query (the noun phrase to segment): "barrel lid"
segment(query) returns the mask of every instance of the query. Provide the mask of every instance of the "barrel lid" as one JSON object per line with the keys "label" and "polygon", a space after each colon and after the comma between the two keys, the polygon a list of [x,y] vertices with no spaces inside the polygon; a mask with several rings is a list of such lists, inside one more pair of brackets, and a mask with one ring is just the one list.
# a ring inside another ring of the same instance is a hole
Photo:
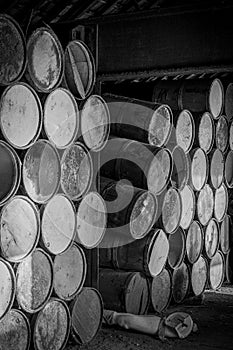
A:
{"label": "barrel lid", "polygon": [[215,135],[216,147],[222,151],[223,153],[227,150],[228,146],[228,137],[229,133],[228,124],[226,117],[223,115],[221,115],[217,122],[216,126]]}
{"label": "barrel lid", "polygon": [[186,251],[187,257],[190,263],[193,264],[197,261],[202,251],[203,245],[203,231],[201,226],[199,222],[195,221],[193,221],[190,226],[187,233],[186,240]]}
{"label": "barrel lid", "polygon": [[180,223],[181,218],[182,206],[181,198],[180,194],[176,189],[171,187],[167,191],[164,198],[162,208],[162,221],[164,229],[168,234],[174,233]]}
{"label": "barrel lid", "polygon": [[210,111],[215,119],[217,119],[220,115],[223,109],[224,101],[224,89],[222,84],[220,80],[218,79],[214,79],[211,84],[209,93],[209,97],[208,99]]}
{"label": "barrel lid", "polygon": [[51,298],[41,311],[36,315],[33,333],[33,339],[34,345],[36,350],[53,349],[60,350],[64,349],[69,337],[71,320],[70,312],[66,303],[59,299],[55,298]]}
{"label": "barrel lid", "polygon": [[194,122],[193,117],[190,111],[186,110],[182,110],[184,111],[181,111],[178,117],[176,125],[176,137],[177,143],[186,153],[189,152],[193,145],[195,134],[195,126]]}
{"label": "barrel lid", "polygon": [[0,49],[1,53],[0,66],[0,85],[7,85],[19,80],[22,76],[25,70],[27,61],[26,49],[26,45],[24,35],[18,23],[11,17],[5,14],[0,14]]}
{"label": "barrel lid", "polygon": [[0,124],[1,130],[6,140],[14,147],[20,149],[25,149],[32,145],[39,136],[42,126],[42,107],[39,98],[34,90],[28,85],[24,83],[15,83],[4,90],[6,91],[2,94],[0,105]]}
{"label": "barrel lid", "polygon": [[162,270],[164,267],[167,260],[168,255],[169,251],[169,243],[167,237],[165,233],[162,229],[156,229],[152,234],[152,238],[150,235],[149,238],[149,246],[146,258],[148,264],[148,268],[151,276],[154,277],[158,275]]}
{"label": "barrel lid", "polygon": [[229,123],[233,118],[233,83],[229,83],[225,91],[225,109],[226,117]]}
{"label": "barrel lid", "polygon": [[216,149],[211,152],[210,171],[210,178],[212,186],[216,189],[221,185],[223,180],[224,174],[224,158],[223,154],[220,149]]}
{"label": "barrel lid", "polygon": [[180,226],[184,229],[188,229],[194,217],[195,211],[195,197],[194,193],[192,189],[189,185],[185,185],[185,187],[180,191],[181,201],[181,208],[182,206],[181,217]]}
{"label": "barrel lid", "polygon": [[172,152],[173,164],[173,168],[171,176],[171,181],[172,185],[180,190],[184,188],[188,181],[189,177],[189,162],[188,158],[183,149],[179,146],[175,146]]}
{"label": "barrel lid", "polygon": [[192,265],[191,276],[191,281],[192,289],[194,293],[194,295],[198,296],[202,294],[204,291],[206,286],[208,274],[208,268],[206,259],[202,256],[200,256],[196,262]]}
{"label": "barrel lid", "polygon": [[55,88],[60,82],[63,75],[64,65],[64,55],[62,47],[60,42],[55,33],[50,28],[46,27],[40,27],[35,30],[31,35],[28,40],[27,44],[28,62],[27,69],[29,76],[30,83],[34,86],[35,89],[41,92],[48,92]]}
{"label": "barrel lid", "polygon": [[214,208],[214,215],[215,217],[219,222],[223,220],[227,210],[228,206],[228,194],[226,186],[223,184],[215,191]]}
{"label": "barrel lid", "polygon": [[77,211],[77,221],[76,242],[80,243],[87,248],[93,248],[97,246],[101,241],[104,235],[106,226],[106,222],[107,218],[106,213],[107,212],[105,203],[103,199],[97,192],[91,191],[83,197],[79,204]]}
{"label": "barrel lid", "polygon": [[0,277],[1,275],[0,282],[0,319],[2,319],[12,307],[14,301],[16,288],[16,280],[13,268],[12,267],[9,263],[0,257]]}
{"label": "barrel lid", "polygon": [[20,262],[35,249],[39,239],[40,229],[40,221],[39,210],[31,200],[25,196],[14,196],[11,200],[6,203],[1,212],[0,219],[0,241],[1,253],[4,258],[11,262]]}
{"label": "barrel lid", "polygon": [[51,143],[53,143],[58,149],[63,149],[69,146],[76,138],[78,134],[79,122],[79,111],[77,103],[75,99],[71,93],[67,90],[63,88],[59,87],[52,91],[47,97],[44,106],[44,126],[46,134]]}
{"label": "barrel lid", "polygon": [[229,137],[229,146],[232,151],[233,149],[233,122],[232,120],[230,124]]}
{"label": "barrel lid", "polygon": [[198,196],[197,205],[197,215],[199,220],[201,224],[205,226],[208,223],[212,216],[214,207],[214,198],[213,191],[211,188],[207,183],[202,190],[200,192]]}
{"label": "barrel lid", "polygon": [[149,303],[149,297],[150,297],[148,281],[147,280],[145,276],[138,272],[132,272],[134,273],[130,274],[126,282],[125,299],[124,298],[125,305],[125,309],[127,313],[140,314],[145,314],[147,310]]}
{"label": "barrel lid", "polygon": [[173,120],[172,110],[171,109],[168,105],[162,104],[161,106],[157,107],[156,107],[151,119],[148,129],[148,141],[151,145],[160,147],[164,145],[168,138],[170,134]]}
{"label": "barrel lid", "polygon": [[62,156],[61,163],[61,187],[63,191],[70,199],[75,200],[79,199],[83,195],[89,190],[91,184],[93,173],[93,167],[92,160],[88,151],[84,145],[79,142],[76,142],[68,147],[64,152]]}
{"label": "barrel lid", "polygon": [[207,112],[205,112],[202,116],[199,125],[198,132],[198,136],[199,146],[207,153],[209,153],[211,150],[213,145],[214,139],[214,122],[211,113]]}
{"label": "barrel lid", "polygon": [[228,188],[232,188],[233,186],[233,151],[229,151],[227,155],[225,160],[224,175],[226,184]]}
{"label": "barrel lid", "polygon": [[200,191],[206,183],[208,174],[208,160],[206,154],[203,149],[199,148],[195,148],[191,153],[192,160],[191,163],[191,171],[190,176],[192,185],[195,190]]}
{"label": "barrel lid", "polygon": [[164,310],[164,309],[168,307],[171,297],[171,275],[169,271],[165,268],[160,272],[160,274],[156,276],[152,279],[151,290],[151,300],[153,307],[156,312],[160,312]]}
{"label": "barrel lid", "polygon": [[62,299],[66,300],[70,300],[74,298],[77,293],[81,290],[85,281],[86,275],[86,260],[85,255],[81,247],[80,248],[75,242],[69,249],[62,253],[55,256],[54,261],[54,290],[57,295]]}
{"label": "barrel lid", "polygon": [[205,239],[204,238],[205,246],[205,251],[207,255],[210,259],[213,257],[217,250],[219,245],[219,226],[218,222],[214,219],[212,218],[209,222],[205,230],[205,235],[204,233]]}
{"label": "barrel lid", "polygon": [[49,201],[45,206],[43,211],[41,223],[41,236],[45,249],[50,253],[55,255],[63,252],[68,249],[71,245],[74,239],[76,231],[76,214],[74,205],[71,200],[62,194],[55,194]]}
{"label": "barrel lid", "polygon": [[81,130],[83,139],[87,147],[92,150],[96,152],[101,150],[105,146],[108,139],[109,134],[110,130],[110,114],[108,106],[104,99],[100,96],[96,95],[91,95],[85,102],[82,107],[81,116]]}
{"label": "barrel lid", "polygon": [[172,292],[173,298],[176,303],[178,303],[182,302],[185,298],[187,294],[189,289],[190,281],[189,271],[187,265],[183,262],[178,268],[173,271],[172,280]]}
{"label": "barrel lid", "polygon": [[176,231],[171,235],[168,237],[169,245],[168,264],[169,264],[171,268],[175,269],[179,267],[182,263],[184,259],[185,251],[185,241],[186,241],[184,232],[182,228],[178,227]]}
{"label": "barrel lid", "polygon": [[229,252],[231,244],[232,234],[232,225],[231,216],[226,214],[221,224],[220,225],[220,246],[223,253],[226,254]]}
{"label": "barrel lid", "polygon": [[209,279],[210,287],[215,290],[221,287],[222,284],[224,279],[224,267],[225,267],[224,263],[224,259],[223,254],[219,251],[218,250],[212,258],[209,265]]}

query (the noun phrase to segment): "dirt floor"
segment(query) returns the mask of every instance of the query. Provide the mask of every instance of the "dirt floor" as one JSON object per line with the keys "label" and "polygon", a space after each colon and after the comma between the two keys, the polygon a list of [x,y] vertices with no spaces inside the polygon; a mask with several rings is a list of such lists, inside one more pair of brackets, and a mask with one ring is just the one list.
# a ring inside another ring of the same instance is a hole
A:
{"label": "dirt floor", "polygon": [[[168,313],[174,310],[185,311],[189,313],[198,326],[198,332],[192,334],[187,338],[183,340],[171,339],[164,342],[151,336],[146,335],[114,328],[109,328],[103,327],[91,344],[81,347],[82,350],[154,350],[158,349],[165,350],[171,349],[180,350],[213,350],[217,349],[226,350],[233,350],[233,286],[224,286],[218,292],[206,291],[203,302],[199,305],[180,305],[176,307],[169,308]],[[75,350],[80,348],[70,344],[65,350]]]}

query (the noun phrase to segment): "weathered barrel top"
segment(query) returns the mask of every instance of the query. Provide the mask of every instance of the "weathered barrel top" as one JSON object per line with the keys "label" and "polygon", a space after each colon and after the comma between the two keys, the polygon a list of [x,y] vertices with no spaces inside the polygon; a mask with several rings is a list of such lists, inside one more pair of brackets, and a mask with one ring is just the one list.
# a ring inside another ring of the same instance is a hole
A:
{"label": "weathered barrel top", "polygon": [[223,184],[215,191],[214,208],[214,213],[215,217],[219,222],[223,220],[227,210],[228,204],[228,194],[226,186]]}
{"label": "weathered barrel top", "polygon": [[223,152],[225,152],[228,146],[228,136],[229,134],[228,123],[226,118],[223,114],[218,120],[217,124],[216,125],[215,135],[216,147],[220,149]]}
{"label": "weathered barrel top", "polygon": [[171,284],[171,275],[169,271],[165,268],[164,268],[159,275],[155,276],[152,280],[151,289],[151,300],[153,307],[156,312],[160,312],[164,310],[169,304],[171,297],[171,291],[172,293]]}
{"label": "weathered barrel top", "polygon": [[206,286],[208,274],[208,270],[207,263],[206,259],[202,256],[200,256],[196,262],[192,265],[191,274],[191,283],[193,292],[195,296],[201,295],[204,291]]}
{"label": "weathered barrel top", "polygon": [[15,295],[16,286],[15,277],[13,269],[10,264],[5,261],[1,258],[0,259],[0,277],[1,275],[0,282],[0,319],[2,318],[11,307],[13,303]]}
{"label": "weathered barrel top", "polygon": [[180,223],[182,208],[181,197],[178,191],[174,188],[169,188],[166,193],[163,201],[162,212],[162,220],[164,228],[167,233],[173,233],[179,225]]}
{"label": "weathered barrel top", "polygon": [[197,221],[193,221],[188,229],[186,236],[186,253],[188,260],[191,264],[194,264],[197,260],[202,252],[203,244],[204,237],[202,228],[199,222]]}
{"label": "weathered barrel top", "polygon": [[172,293],[174,301],[178,303],[182,302],[186,296],[188,292],[190,284],[190,280],[188,268],[186,263],[184,261],[178,268],[173,271],[172,278]]}
{"label": "weathered barrel top", "polygon": [[195,190],[200,191],[206,183],[208,174],[208,160],[206,155],[204,151],[200,148],[195,148],[197,149],[193,150],[191,168],[191,172],[190,177],[191,175],[191,182]]}
{"label": "weathered barrel top", "polygon": [[206,225],[212,216],[214,208],[214,196],[213,191],[209,185],[207,183],[199,193],[197,201],[197,213],[198,219],[202,225]]}
{"label": "weathered barrel top", "polygon": [[172,151],[173,164],[173,168],[171,176],[171,181],[173,187],[180,189],[178,190],[182,190],[187,183],[189,179],[190,168],[189,159],[185,152],[184,151],[182,147],[176,145]]}
{"label": "weathered barrel top", "polygon": [[184,110],[179,114],[178,119],[176,125],[176,137],[177,143],[185,152],[189,152],[192,147],[195,135],[195,127],[193,117],[191,113],[187,110]]}
{"label": "weathered barrel top", "polygon": [[204,239],[205,245],[205,251],[208,257],[211,258],[213,257],[217,250],[219,245],[219,226],[216,220],[215,219],[211,219],[208,224],[205,231],[205,241]]}
{"label": "weathered barrel top", "polygon": [[164,267],[167,260],[168,255],[169,251],[169,243],[167,237],[165,233],[162,229],[154,230],[154,234],[153,232],[149,241],[149,245],[146,257],[146,260],[148,264],[148,269],[152,277],[156,276],[161,272]]}
{"label": "weathered barrel top", "polygon": [[210,169],[210,178],[212,185],[215,189],[219,187],[222,183],[224,175],[224,158],[223,154],[220,149],[215,149],[211,152]]}
{"label": "weathered barrel top", "polygon": [[209,153],[211,150],[213,144],[214,138],[214,125],[213,118],[209,112],[205,112],[202,116],[199,124],[198,133],[199,146],[207,153]]}
{"label": "weathered barrel top", "polygon": [[209,107],[210,111],[215,119],[217,119],[220,115],[223,109],[224,103],[224,89],[222,84],[220,80],[218,79],[214,79],[211,84],[210,88],[208,102],[209,100]]}
{"label": "weathered barrel top", "polygon": [[167,105],[161,105],[160,107],[156,108],[155,112],[153,114],[149,125],[148,132],[148,140],[149,144],[156,146],[162,146],[167,140],[171,132],[173,118],[172,116],[172,112],[169,106]]}
{"label": "weathered barrel top", "polygon": [[224,278],[224,259],[223,254],[219,251],[218,250],[212,258],[209,265],[209,283],[211,288],[215,290],[215,289],[220,288]]}
{"label": "weathered barrel top", "polygon": [[227,214],[220,225],[220,246],[223,253],[226,254],[229,252],[233,236],[232,233],[232,223],[231,216]]}
{"label": "weathered barrel top", "polygon": [[181,213],[181,217],[180,226],[184,229],[188,229],[194,217],[195,211],[195,204],[196,206],[195,196],[193,191],[189,185],[187,185],[180,191],[181,201],[181,209],[182,207]]}

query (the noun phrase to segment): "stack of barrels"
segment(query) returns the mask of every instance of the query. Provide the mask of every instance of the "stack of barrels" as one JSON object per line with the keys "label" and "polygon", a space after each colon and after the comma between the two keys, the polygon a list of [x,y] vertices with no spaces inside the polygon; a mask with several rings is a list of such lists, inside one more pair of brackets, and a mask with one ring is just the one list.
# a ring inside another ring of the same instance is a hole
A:
{"label": "stack of barrels", "polygon": [[[2,349],[26,350],[34,348],[38,350],[57,349],[64,349],[69,339],[79,344],[86,344],[94,338],[100,328],[103,314],[103,303],[100,293],[90,286],[84,286],[87,273],[87,252],[98,245],[104,234],[106,223],[106,208],[104,200],[92,187],[93,169],[92,151],[96,156],[107,140],[109,131],[108,110],[100,96],[90,95],[94,87],[96,74],[94,60],[87,46],[82,41],[70,41],[64,49],[53,31],[47,27],[39,27],[29,35],[27,41],[18,23],[12,18],[6,15],[0,15],[0,44],[2,53],[0,61],[0,79],[1,89],[0,112],[0,344]],[[101,124],[100,117],[105,118]]]}

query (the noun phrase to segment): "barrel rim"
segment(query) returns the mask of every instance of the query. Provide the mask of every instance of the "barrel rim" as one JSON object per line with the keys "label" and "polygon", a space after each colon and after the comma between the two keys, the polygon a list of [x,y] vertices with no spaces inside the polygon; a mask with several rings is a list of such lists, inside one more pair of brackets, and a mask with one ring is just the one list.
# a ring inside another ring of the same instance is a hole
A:
{"label": "barrel rim", "polygon": [[[193,189],[197,191],[201,191],[207,183],[209,171],[210,171],[210,167],[207,155],[205,151],[201,148],[199,147],[193,148],[190,152],[191,165],[190,172],[190,184],[192,188]],[[202,153],[204,156],[206,165],[205,178],[203,183],[201,187],[199,188],[195,187],[193,183],[192,174],[193,161],[194,157],[197,152],[202,152]]]}
{"label": "barrel rim", "polygon": [[227,134],[227,139],[229,136],[229,124],[225,115],[221,114],[218,119],[216,124],[215,131],[215,144],[216,148],[221,149],[219,150],[224,154],[228,151],[229,143],[228,138],[227,140],[225,148],[223,150],[220,148],[219,147],[217,140],[217,128],[220,123],[221,119],[222,121],[223,119],[228,131]]}
{"label": "barrel rim", "polygon": [[224,176],[225,182],[227,187],[231,189],[232,187],[233,189],[233,175],[232,177],[232,181],[231,179],[232,184],[230,184],[228,180],[226,175],[226,171],[228,167],[226,166],[227,164],[227,162],[231,156],[232,162],[233,164],[233,150],[229,150],[229,151],[226,156],[225,161],[224,172]]}
{"label": "barrel rim", "polygon": [[[165,266],[164,269],[156,276],[152,278],[151,286],[150,290],[151,298],[151,303],[153,307],[156,312],[161,312],[167,309],[171,301],[172,297],[172,275],[170,271],[169,271]],[[159,277],[159,276],[165,272],[168,277],[170,284],[169,292],[169,296],[166,304],[161,310],[157,310],[154,305],[154,301],[152,296],[153,294],[153,287],[155,279]]]}
{"label": "barrel rim", "polygon": [[[229,198],[227,188],[223,182],[220,187],[219,187],[215,190],[214,199],[214,214],[215,218],[218,222],[222,222],[223,221],[228,209],[228,196]],[[219,192],[221,188],[223,188],[225,193],[226,199],[226,204],[224,212],[222,217],[218,218],[215,216],[217,216],[216,213],[216,196],[217,192]]]}
{"label": "barrel rim", "polygon": [[171,261],[170,257],[169,259],[169,253],[168,255],[167,261],[171,269],[172,268],[174,270],[178,268],[182,263],[184,260],[186,250],[185,247],[186,241],[185,237],[186,238],[184,230],[182,227],[178,226],[178,227],[174,233],[170,235],[169,235],[168,239],[169,245],[169,251],[170,253],[170,246],[171,248],[170,242],[174,237],[174,236],[177,232],[181,233],[182,240],[183,244],[182,246],[182,250],[179,255],[178,258],[178,260],[176,264],[172,264]]}
{"label": "barrel rim", "polygon": [[183,161],[185,158],[185,162],[183,162],[185,171],[185,179],[181,185],[182,186],[176,186],[176,184],[171,185],[180,191],[182,191],[187,184],[190,177],[190,169],[188,156],[180,145],[177,144],[173,149],[171,152],[172,157],[173,161],[172,171],[171,176],[171,182],[172,180],[172,175],[174,170],[175,164],[174,159],[174,155],[173,155],[176,150],[179,150],[179,153],[182,154]]}
{"label": "barrel rim", "polygon": [[[218,249],[212,258],[209,263],[208,278],[209,285],[211,289],[216,290],[220,288],[223,282],[225,273],[224,274],[225,268],[225,262],[223,253],[219,250]],[[210,270],[211,266],[212,265],[214,260],[213,259],[218,255],[219,255],[222,261],[222,275],[220,283],[215,287],[214,288],[211,282]]]}
{"label": "barrel rim", "polygon": [[[163,269],[165,267],[169,251],[169,245],[166,233],[165,232],[162,228],[155,228],[154,230],[153,228],[147,236],[146,235],[147,239],[144,247],[143,254],[144,258],[143,259],[143,268],[146,274],[147,275],[153,277],[157,276]],[[150,268],[150,264],[151,252],[152,254],[154,244],[156,240],[160,233],[161,232],[163,233],[161,233],[167,242],[168,248],[166,259],[164,259],[164,262],[158,273],[155,274]]]}
{"label": "barrel rim", "polygon": [[22,39],[22,42],[24,50],[24,59],[23,68],[21,72],[16,79],[9,83],[5,83],[0,82],[0,86],[7,86],[11,84],[20,80],[23,76],[26,70],[28,61],[27,52],[26,40],[22,29],[21,28],[18,22],[11,16],[5,13],[1,13],[0,15],[0,19],[3,18],[7,18],[8,21],[11,22],[18,32]]}
{"label": "barrel rim", "polygon": [[185,188],[187,188],[192,197],[193,201],[193,202],[192,214],[190,222],[187,223],[189,224],[184,226],[182,222],[182,218],[183,210],[184,208],[182,204],[181,216],[180,225],[184,230],[185,230],[189,228],[192,223],[194,219],[195,213],[196,202],[196,198],[194,192],[194,191],[190,185],[188,184],[187,183],[181,191],[180,189],[181,203],[182,201],[182,193]]}
{"label": "barrel rim", "polygon": [[[200,222],[196,220],[193,220],[193,221],[190,225],[187,231],[186,238],[186,245],[185,243],[186,254],[188,261],[192,264],[193,264],[198,260],[202,253],[204,244],[204,233],[203,228]],[[190,231],[191,233],[190,229],[192,225],[197,225],[200,231],[202,237],[200,250],[197,257],[194,261],[191,261],[190,257],[188,253],[188,249],[187,245],[188,241],[188,237],[191,235]]]}
{"label": "barrel rim", "polygon": [[[167,234],[173,234],[177,230],[180,225],[182,213],[182,201],[181,196],[179,190],[173,187],[170,187],[165,194],[163,201],[162,208],[162,214],[161,212],[162,219],[162,223],[164,230]],[[163,213],[164,205],[164,200],[167,195],[169,191],[172,191],[176,193],[177,198],[179,198],[180,209],[179,218],[175,227],[171,231],[167,231],[167,229],[165,227],[163,217],[164,217]]]}
{"label": "barrel rim", "polygon": [[[218,148],[215,148],[209,153],[210,159],[209,173],[210,185],[215,189],[216,189],[220,187],[223,182],[224,178],[225,167],[224,156],[223,152]],[[218,153],[220,154],[222,159],[221,162],[223,165],[222,177],[221,181],[219,185],[215,186],[212,179],[212,167],[215,168],[214,163],[213,165],[213,160],[216,153]]]}
{"label": "barrel rim", "polygon": [[[206,153],[207,154],[209,154],[211,151],[213,147],[214,143],[215,126],[213,117],[211,113],[212,112],[207,111],[205,112],[201,115],[201,117],[198,129],[198,141],[199,147],[203,149]],[[200,142],[200,138],[199,140],[200,134],[200,126],[202,119],[207,115],[210,121],[212,130],[212,138],[209,148],[206,150],[201,147]]]}
{"label": "barrel rim", "polygon": [[[212,217],[209,221],[204,230],[204,247],[205,253],[208,259],[209,258],[211,260],[215,254],[219,249],[220,233],[219,223],[216,219]],[[214,222],[216,226],[218,234],[217,240],[216,242],[216,246],[214,250],[214,253],[212,255],[208,254],[206,247],[206,232],[211,222]]]}
{"label": "barrel rim", "polygon": [[229,123],[229,137],[228,141],[229,145],[231,151],[233,151],[233,118]]}
{"label": "barrel rim", "polygon": [[[220,116],[222,113],[224,106],[224,99],[225,101],[224,90],[223,85],[220,79],[218,78],[214,78],[216,79],[213,79],[210,86],[210,90],[208,96],[208,103],[209,109],[214,119],[217,120]],[[211,94],[211,90],[214,84],[216,84],[216,82],[217,82],[220,88],[222,95],[222,100],[221,107],[219,113],[215,116],[213,112],[211,110],[211,105],[210,100]]]}
{"label": "barrel rim", "polygon": [[[171,107],[167,104],[162,104],[159,106],[155,101],[154,106],[154,111],[151,117],[151,119],[148,126],[148,143],[153,146],[160,147],[164,146],[170,137],[173,124],[173,115]],[[166,108],[169,115],[169,129],[165,138],[158,144],[154,145],[151,139],[151,129],[155,119],[156,119],[156,115],[162,108]]]}
{"label": "barrel rim", "polygon": [[[190,279],[192,290],[195,296],[198,296],[202,294],[205,290],[207,285],[208,279],[208,263],[206,258],[201,254],[200,254],[199,258],[194,262],[191,268],[191,274]],[[200,260],[202,260],[204,263],[206,271],[205,282],[203,286],[203,288],[199,294],[195,293],[193,286],[193,272],[195,267],[196,267]]]}
{"label": "barrel rim", "polygon": [[183,113],[186,113],[189,117],[191,123],[192,129],[191,141],[190,144],[186,150],[185,150],[177,143],[177,145],[181,147],[187,155],[189,153],[193,146],[195,137],[195,125],[193,115],[188,109],[182,109],[179,113],[177,118],[175,130],[176,138],[177,141],[177,125],[179,121],[179,119]]}

